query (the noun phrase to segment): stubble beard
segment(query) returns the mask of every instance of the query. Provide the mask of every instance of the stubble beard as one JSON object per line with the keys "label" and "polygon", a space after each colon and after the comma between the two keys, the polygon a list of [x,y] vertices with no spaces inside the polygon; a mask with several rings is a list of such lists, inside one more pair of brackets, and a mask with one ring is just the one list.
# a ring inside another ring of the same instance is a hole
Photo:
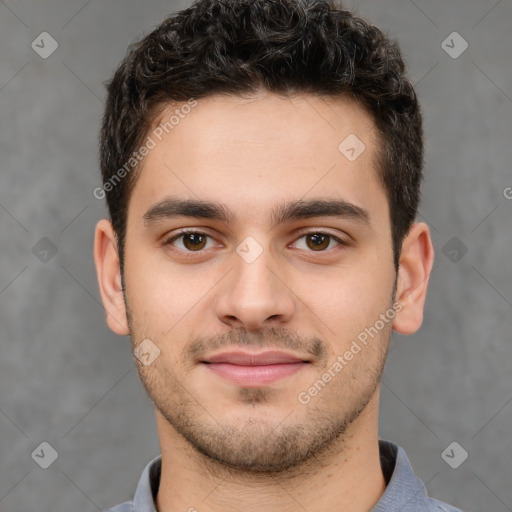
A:
{"label": "stubble beard", "polygon": [[[325,453],[332,457],[342,451],[348,440],[348,429],[364,410],[377,391],[382,376],[392,332],[392,325],[388,324],[371,343],[375,345],[364,350],[374,350],[368,366],[367,358],[360,354],[307,405],[297,404],[296,409],[284,417],[277,416],[271,420],[252,417],[246,413],[229,424],[222,423],[222,418],[217,419],[208,412],[208,404],[202,404],[198,398],[191,395],[168,366],[163,365],[161,358],[148,368],[136,360],[139,375],[146,392],[170,427],[185,439],[207,469],[217,471],[221,468],[233,475],[276,475],[303,471],[308,464],[322,465]],[[242,388],[238,389],[238,402],[253,410],[272,402],[275,390],[268,388]],[[126,311],[133,347],[137,346],[144,338],[134,328],[133,317],[125,294]],[[396,281],[392,299],[394,303],[396,288]],[[311,384],[321,377],[320,373]]]}

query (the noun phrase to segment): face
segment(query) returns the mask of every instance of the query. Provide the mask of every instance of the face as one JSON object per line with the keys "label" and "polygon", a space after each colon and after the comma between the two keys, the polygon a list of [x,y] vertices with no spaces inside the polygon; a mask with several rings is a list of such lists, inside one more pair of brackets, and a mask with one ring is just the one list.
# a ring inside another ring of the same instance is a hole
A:
{"label": "face", "polygon": [[[261,472],[279,472],[298,465],[338,440],[376,395],[392,329],[391,315],[395,280],[388,201],[377,176],[376,138],[372,120],[362,108],[346,99],[323,99],[308,95],[285,99],[267,92],[249,98],[216,96],[202,100],[167,133],[150,134],[157,144],[148,152],[130,198],[127,220],[124,277],[128,320],[134,348],[143,342],[151,365],[136,360],[140,378],[168,427],[183,436],[197,451],[230,467]],[[295,356],[299,362],[251,367],[208,361],[224,351],[260,354],[270,349]],[[176,107],[171,107],[157,121],[169,119]]]}

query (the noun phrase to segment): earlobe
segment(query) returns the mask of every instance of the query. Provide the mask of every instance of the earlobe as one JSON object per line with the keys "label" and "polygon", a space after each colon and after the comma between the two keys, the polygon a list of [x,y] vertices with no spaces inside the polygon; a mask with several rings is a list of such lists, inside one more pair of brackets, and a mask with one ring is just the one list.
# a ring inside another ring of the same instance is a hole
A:
{"label": "earlobe", "polygon": [[416,223],[411,226],[408,234],[403,241],[398,274],[396,301],[400,307],[393,323],[393,329],[402,334],[412,334],[420,328],[423,321],[423,313],[429,279],[434,259],[434,251],[428,226],[424,223]]}
{"label": "earlobe", "polygon": [[128,335],[130,332],[127,320],[126,309],[124,301],[117,244],[117,238],[110,221],[106,219],[102,219],[96,224],[94,246],[94,258],[97,274],[99,287],[102,300],[106,314],[106,320],[108,325],[111,330],[120,335]]}

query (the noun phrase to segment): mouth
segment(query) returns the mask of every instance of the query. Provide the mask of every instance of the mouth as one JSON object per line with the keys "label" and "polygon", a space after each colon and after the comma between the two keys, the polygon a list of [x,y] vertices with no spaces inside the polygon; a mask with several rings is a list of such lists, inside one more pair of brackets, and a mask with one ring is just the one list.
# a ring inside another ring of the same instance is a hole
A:
{"label": "mouth", "polygon": [[240,386],[249,387],[257,387],[270,384],[280,379],[290,376],[311,365],[311,361],[307,358],[303,358],[288,353],[276,351],[268,351],[257,354],[237,351],[238,352],[226,352],[214,355],[205,360],[201,361],[208,371],[212,372],[217,376],[230,381]]}

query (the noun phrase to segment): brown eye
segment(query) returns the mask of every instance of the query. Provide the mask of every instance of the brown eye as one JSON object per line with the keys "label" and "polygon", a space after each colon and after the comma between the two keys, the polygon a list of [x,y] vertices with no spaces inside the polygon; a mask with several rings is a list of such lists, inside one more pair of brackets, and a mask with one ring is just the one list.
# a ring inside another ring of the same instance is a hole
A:
{"label": "brown eye", "polygon": [[[207,247],[208,240],[211,236],[201,232],[191,231],[183,231],[165,242],[165,245],[170,245],[174,246],[185,253],[200,252]],[[304,249],[315,252],[326,252],[333,241],[338,245],[344,246],[348,245],[342,239],[330,234],[322,232],[310,232],[302,235],[298,240],[306,239],[306,241]],[[182,247],[174,244],[181,239]]]}
{"label": "brown eye", "polygon": [[330,240],[330,236],[318,233],[316,234],[312,234],[306,235],[306,239],[308,240],[307,244],[311,249],[316,250],[322,250],[326,249],[329,245]]}
{"label": "brown eye", "polygon": [[193,251],[195,250],[199,250],[203,249],[207,238],[203,235],[198,233],[189,233],[184,235],[183,236],[183,240],[184,246],[188,249]]}
{"label": "brown eye", "polygon": [[181,250],[185,252],[198,252],[204,249],[210,236],[200,232],[192,231],[183,231],[166,241],[165,245],[173,245],[178,240],[182,239],[182,247],[177,247]]}
{"label": "brown eye", "polygon": [[334,239],[337,245],[347,245],[339,238],[334,236],[327,233],[317,232],[310,232],[302,235],[298,240],[305,239],[305,245],[306,249],[315,252],[323,252],[327,250],[331,244]]}

